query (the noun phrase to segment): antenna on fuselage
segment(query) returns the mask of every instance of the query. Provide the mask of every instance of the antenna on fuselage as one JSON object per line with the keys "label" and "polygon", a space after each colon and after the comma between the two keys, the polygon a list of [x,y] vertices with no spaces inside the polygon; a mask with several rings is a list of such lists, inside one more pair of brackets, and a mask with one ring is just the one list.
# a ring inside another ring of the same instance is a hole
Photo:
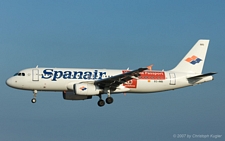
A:
{"label": "antenna on fuselage", "polygon": [[35,67],[38,68],[38,65]]}

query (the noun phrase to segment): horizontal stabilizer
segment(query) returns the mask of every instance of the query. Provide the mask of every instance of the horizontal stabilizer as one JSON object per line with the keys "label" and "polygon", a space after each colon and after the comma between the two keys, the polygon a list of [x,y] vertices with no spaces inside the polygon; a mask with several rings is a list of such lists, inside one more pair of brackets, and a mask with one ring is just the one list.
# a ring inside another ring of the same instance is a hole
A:
{"label": "horizontal stabilizer", "polygon": [[188,79],[200,78],[208,76],[211,76],[217,73],[213,72],[210,72],[210,73],[203,74],[195,76],[189,77]]}
{"label": "horizontal stabilizer", "polygon": [[211,75],[217,74],[215,72],[211,72],[211,73],[202,74],[200,75],[194,76],[187,78],[189,83],[193,85],[199,84],[213,80],[213,76]]}

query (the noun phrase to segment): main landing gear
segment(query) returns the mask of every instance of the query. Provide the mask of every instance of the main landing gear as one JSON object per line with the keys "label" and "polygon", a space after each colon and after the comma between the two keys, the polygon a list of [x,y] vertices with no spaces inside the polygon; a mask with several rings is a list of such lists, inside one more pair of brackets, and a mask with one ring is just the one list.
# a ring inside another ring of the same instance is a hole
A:
{"label": "main landing gear", "polygon": [[105,102],[104,100],[103,101],[100,95],[100,98],[97,104],[98,104],[99,108],[100,107],[104,106],[106,101],[107,104],[109,104],[113,103],[113,98],[112,97],[108,97],[106,98]]}
{"label": "main landing gear", "polygon": [[36,103],[37,99],[36,101],[37,90],[34,90],[33,93],[33,98],[31,100],[32,103]]}
{"label": "main landing gear", "polygon": [[106,101],[107,104],[109,104],[113,103],[113,99],[110,95],[110,90],[108,90],[108,97],[107,97],[105,101],[103,100],[102,101],[102,97],[100,93],[99,98],[100,98],[98,102],[98,106],[101,107],[105,105],[105,102]]}

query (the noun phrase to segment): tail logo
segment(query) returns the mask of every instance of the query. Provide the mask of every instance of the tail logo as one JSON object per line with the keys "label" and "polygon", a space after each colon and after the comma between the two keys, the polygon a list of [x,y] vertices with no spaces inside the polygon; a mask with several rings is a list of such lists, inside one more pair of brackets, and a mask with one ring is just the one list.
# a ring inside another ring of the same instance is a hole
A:
{"label": "tail logo", "polygon": [[83,86],[79,88],[81,89],[79,90],[85,91],[87,88]]}
{"label": "tail logo", "polygon": [[197,57],[198,56],[193,55],[193,56],[186,59],[185,61],[186,61],[192,64],[193,65],[194,65],[200,62],[201,61],[203,60]]}

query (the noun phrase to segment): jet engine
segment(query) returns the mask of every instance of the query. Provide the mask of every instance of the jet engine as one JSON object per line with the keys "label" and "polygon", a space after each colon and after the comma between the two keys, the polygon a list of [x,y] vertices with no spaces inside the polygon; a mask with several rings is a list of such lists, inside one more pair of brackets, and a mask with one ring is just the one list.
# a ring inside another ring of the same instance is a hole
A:
{"label": "jet engine", "polygon": [[102,89],[99,89],[98,86],[95,85],[91,83],[81,83],[77,84],[74,84],[73,88],[74,92],[74,94],[79,95],[83,95],[87,96],[96,95],[100,94],[102,91]]}
{"label": "jet engine", "polygon": [[73,91],[63,91],[63,98],[66,100],[81,100],[92,99],[92,96],[79,95],[75,95]]}

